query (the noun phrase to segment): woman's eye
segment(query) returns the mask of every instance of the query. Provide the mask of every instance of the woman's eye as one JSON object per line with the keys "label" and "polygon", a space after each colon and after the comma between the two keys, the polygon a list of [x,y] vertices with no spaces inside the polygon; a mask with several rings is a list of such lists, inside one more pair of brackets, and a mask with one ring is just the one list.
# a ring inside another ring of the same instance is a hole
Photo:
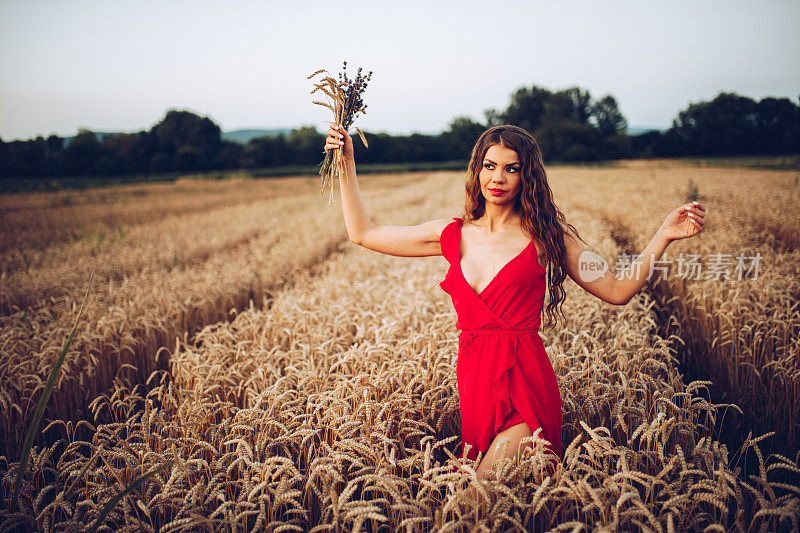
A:
{"label": "woman's eye", "polygon": [[[520,169],[517,167],[507,167],[507,170],[510,172],[516,172]],[[492,165],[488,163],[483,164],[484,168],[491,170]]]}

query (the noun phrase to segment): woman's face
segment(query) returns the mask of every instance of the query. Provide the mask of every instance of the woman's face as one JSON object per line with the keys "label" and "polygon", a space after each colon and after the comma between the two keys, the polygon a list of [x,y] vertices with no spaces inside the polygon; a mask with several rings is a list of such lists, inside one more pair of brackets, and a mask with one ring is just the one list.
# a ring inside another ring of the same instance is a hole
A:
{"label": "woman's face", "polygon": [[520,176],[521,166],[516,152],[499,144],[495,144],[488,147],[479,176],[481,191],[486,201],[498,205],[503,205],[513,201],[521,189],[521,181]]}

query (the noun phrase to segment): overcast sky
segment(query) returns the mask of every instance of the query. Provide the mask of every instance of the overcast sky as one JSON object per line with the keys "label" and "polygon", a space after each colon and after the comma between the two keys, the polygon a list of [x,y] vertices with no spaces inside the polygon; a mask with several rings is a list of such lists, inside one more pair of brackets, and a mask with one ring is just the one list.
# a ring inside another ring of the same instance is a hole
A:
{"label": "overcast sky", "polygon": [[709,100],[724,90],[759,99],[765,96],[789,97],[798,104],[800,83],[800,0],[733,1],[473,1],[469,0],[384,2],[379,0],[299,1],[86,1],[0,0],[0,136],[5,141],[49,134],[74,135],[81,126],[97,131],[138,131],[152,127],[172,108],[186,109],[214,120],[225,131],[247,128],[288,128],[311,124],[321,131],[331,112],[311,103],[312,81],[305,78],[320,67],[337,74],[346,59],[349,72],[359,66],[375,72],[364,96],[369,112],[355,121],[365,131],[438,133],[460,114],[482,122],[485,108],[504,109],[517,87],[537,85],[554,91],[576,85],[588,90],[594,99],[612,93],[631,127],[668,127],[679,110],[696,101]]}

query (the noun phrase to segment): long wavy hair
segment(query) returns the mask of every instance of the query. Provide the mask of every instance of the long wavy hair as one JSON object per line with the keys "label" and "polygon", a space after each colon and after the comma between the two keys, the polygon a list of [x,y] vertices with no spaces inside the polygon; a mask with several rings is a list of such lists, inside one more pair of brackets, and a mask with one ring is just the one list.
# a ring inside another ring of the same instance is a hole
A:
{"label": "long wavy hair", "polygon": [[481,191],[479,176],[488,148],[493,145],[500,145],[513,150],[517,153],[520,165],[521,189],[514,202],[514,211],[520,215],[522,228],[528,236],[537,237],[544,247],[549,295],[549,303],[546,307],[546,318],[545,328],[555,326],[558,317],[565,319],[562,306],[566,296],[562,286],[567,274],[564,268],[566,253],[564,223],[584,244],[575,227],[566,222],[564,215],[554,203],[551,189],[548,184],[541,150],[535,138],[525,130],[513,125],[499,125],[488,129],[481,134],[472,150],[471,157],[466,176],[466,199],[464,211],[461,216],[464,222],[479,219],[485,213],[485,199]]}

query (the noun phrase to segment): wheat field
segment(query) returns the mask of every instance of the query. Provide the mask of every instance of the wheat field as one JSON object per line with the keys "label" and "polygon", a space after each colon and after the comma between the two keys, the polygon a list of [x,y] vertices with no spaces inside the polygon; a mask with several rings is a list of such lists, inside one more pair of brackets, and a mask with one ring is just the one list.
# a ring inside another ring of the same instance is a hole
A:
{"label": "wheat field", "polygon": [[[500,462],[491,481],[477,479],[475,462],[455,455],[461,434],[455,365],[458,335],[452,303],[438,285],[448,267],[443,257],[405,258],[379,254],[348,242],[337,194],[332,205],[318,195],[318,180],[302,177],[179,182],[0,197],[0,419],[0,531],[78,531],[97,521],[101,531],[797,531],[800,512],[800,275],[800,189],[797,172],[693,166],[674,161],[631,161],[608,167],[555,167],[547,171],[557,204],[586,241],[613,266],[618,254],[640,252],[668,213],[687,199],[691,179],[709,213],[701,236],[671,244],[666,253],[761,254],[757,279],[668,279],[649,283],[627,306],[608,305],[566,280],[565,323],[540,333],[557,376],[562,400],[563,461],[550,474],[537,431],[518,463]],[[406,225],[459,215],[464,197],[463,172],[418,172],[358,177],[373,223]],[[22,475],[17,506],[11,504],[23,441],[53,365],[76,320],[91,272],[90,292]],[[159,467],[163,468],[137,485],[135,480]],[[104,506],[122,496],[104,516]]]}

